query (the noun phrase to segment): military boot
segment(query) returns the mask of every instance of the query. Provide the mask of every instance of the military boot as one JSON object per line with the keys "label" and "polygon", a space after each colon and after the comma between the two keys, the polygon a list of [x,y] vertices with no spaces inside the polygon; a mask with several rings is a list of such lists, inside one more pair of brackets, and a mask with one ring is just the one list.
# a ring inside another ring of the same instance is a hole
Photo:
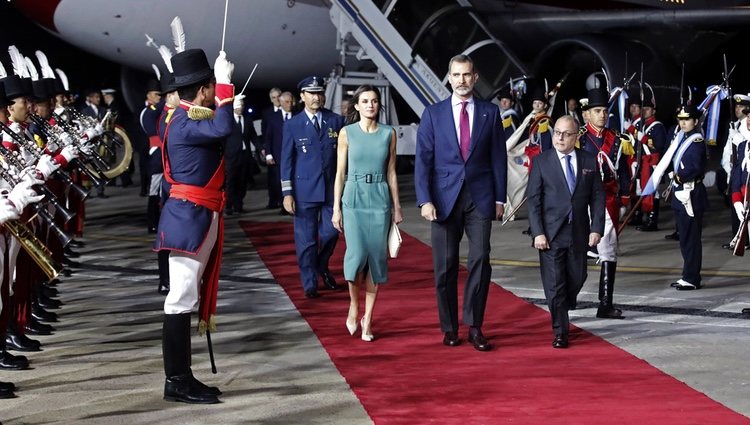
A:
{"label": "military boot", "polygon": [[613,303],[613,293],[615,278],[616,264],[618,263],[611,261],[604,261],[601,266],[601,270],[599,286],[599,299],[600,303],[597,312],[596,317],[600,318],[617,319],[623,319],[621,310],[614,308]]}
{"label": "military boot", "polygon": [[158,259],[159,281],[157,291],[160,295],[167,295],[170,289],[169,274],[169,251],[165,250],[158,251]]}

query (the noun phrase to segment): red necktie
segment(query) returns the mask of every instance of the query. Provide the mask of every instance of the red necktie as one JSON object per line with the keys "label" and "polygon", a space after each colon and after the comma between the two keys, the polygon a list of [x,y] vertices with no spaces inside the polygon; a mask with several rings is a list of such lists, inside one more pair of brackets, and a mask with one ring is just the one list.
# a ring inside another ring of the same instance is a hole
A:
{"label": "red necktie", "polygon": [[463,159],[466,161],[468,154],[470,142],[470,129],[469,118],[467,108],[468,101],[463,101],[465,102],[461,102],[460,123],[459,127],[460,139],[459,141],[460,145],[460,151]]}

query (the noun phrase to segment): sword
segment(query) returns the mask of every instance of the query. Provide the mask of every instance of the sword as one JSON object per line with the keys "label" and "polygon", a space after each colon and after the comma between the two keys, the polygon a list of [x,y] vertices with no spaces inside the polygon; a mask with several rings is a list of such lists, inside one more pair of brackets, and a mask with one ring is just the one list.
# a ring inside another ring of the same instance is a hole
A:
{"label": "sword", "polygon": [[508,222],[512,220],[515,215],[520,209],[527,201],[528,197],[524,197],[522,201],[511,211],[507,214],[506,213],[506,217],[504,220],[501,225],[502,226],[506,225]]}

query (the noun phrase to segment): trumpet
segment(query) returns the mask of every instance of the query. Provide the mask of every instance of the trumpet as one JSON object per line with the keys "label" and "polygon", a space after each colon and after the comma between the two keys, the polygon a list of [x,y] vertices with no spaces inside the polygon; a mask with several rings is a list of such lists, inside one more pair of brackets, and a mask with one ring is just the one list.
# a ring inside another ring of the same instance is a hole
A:
{"label": "trumpet", "polygon": [[52,253],[49,250],[26,225],[16,220],[11,220],[4,223],[3,225],[19,242],[21,246],[41,269],[50,281],[58,276],[63,271],[63,266],[55,261],[52,257]]}
{"label": "trumpet", "polygon": [[[16,133],[5,124],[0,121],[0,129],[10,135],[19,146],[22,146],[38,160],[43,153],[34,141],[29,140]],[[84,199],[88,196],[89,192],[75,183],[67,173],[58,169],[54,172],[54,176],[61,179],[64,183],[77,193]],[[9,153],[20,160],[15,154],[18,154],[15,152]],[[6,156],[6,151],[2,153]]]}
{"label": "trumpet", "polygon": [[[106,182],[101,180],[102,171],[96,167],[96,164],[88,158],[87,153],[80,149],[80,143],[75,142],[76,135],[72,134],[73,139],[72,146],[79,149],[80,157],[71,161],[71,165],[77,170],[87,176],[94,186],[99,187],[103,186]],[[50,142],[51,140],[61,146],[63,145],[62,141],[61,134],[65,132],[61,127],[51,125],[47,120],[36,114],[29,114],[30,119],[38,126]],[[88,164],[90,163],[99,176],[95,175],[87,166],[83,165],[79,159],[83,159]],[[85,199],[91,192],[87,192],[82,198]]]}

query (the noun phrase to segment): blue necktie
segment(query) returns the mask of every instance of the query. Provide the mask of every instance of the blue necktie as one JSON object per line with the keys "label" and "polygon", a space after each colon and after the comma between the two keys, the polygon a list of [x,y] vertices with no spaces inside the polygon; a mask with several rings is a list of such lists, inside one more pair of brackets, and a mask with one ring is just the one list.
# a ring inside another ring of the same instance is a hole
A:
{"label": "blue necktie", "polygon": [[574,172],[571,160],[573,159],[570,154],[565,155],[567,166],[567,173],[566,178],[569,190],[572,195],[575,189],[576,179],[575,172]]}
{"label": "blue necktie", "polygon": [[[572,162],[571,163],[572,158],[570,154],[565,155],[567,169],[566,178],[569,190],[572,196],[574,191],[576,182],[576,178],[575,173],[573,169]],[[568,222],[572,224],[573,216],[573,210],[571,205],[571,209],[568,215]]]}
{"label": "blue necktie", "polygon": [[320,133],[321,128],[316,115],[314,115],[312,119],[313,125],[316,131],[316,132]]}

